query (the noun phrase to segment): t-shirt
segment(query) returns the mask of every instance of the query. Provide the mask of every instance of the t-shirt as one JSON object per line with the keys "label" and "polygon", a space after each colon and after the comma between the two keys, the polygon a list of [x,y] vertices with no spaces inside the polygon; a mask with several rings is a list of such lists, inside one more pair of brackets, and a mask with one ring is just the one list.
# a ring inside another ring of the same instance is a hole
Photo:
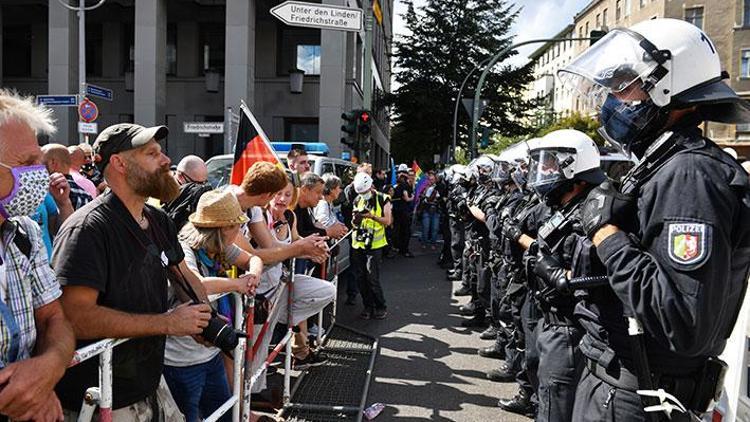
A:
{"label": "t-shirt", "polygon": [[336,224],[340,222],[338,217],[333,207],[329,202],[322,198],[314,210],[314,216],[317,222],[321,224],[325,228],[331,227]]}
{"label": "t-shirt", "polygon": [[413,188],[407,183],[400,183],[395,187],[394,196],[392,200],[393,206],[393,211],[399,213],[407,213],[411,211],[412,207],[412,202],[408,202],[403,200],[404,192],[408,192],[409,196],[413,196]]}
{"label": "t-shirt", "polygon": [[[196,342],[192,336],[169,336],[166,341],[164,361],[165,365],[180,367],[202,364],[207,362],[214,358],[221,350],[215,346],[208,347]],[[187,244],[181,241],[181,245],[184,253],[186,266],[192,270],[198,271],[204,277],[212,276],[208,267],[197,257],[195,251]],[[225,258],[227,262],[235,262],[242,252],[236,245],[233,244],[226,248]],[[175,286],[169,286],[170,305],[175,306],[179,304],[175,294]],[[216,301],[212,301],[212,307],[216,309]]]}
{"label": "t-shirt", "polygon": [[59,215],[58,209],[53,197],[50,193],[47,193],[43,203],[38,207],[36,211],[31,217],[40,226],[42,233],[42,238],[46,247],[48,259],[52,258],[51,257],[53,245],[53,240],[49,228],[49,218]]}
{"label": "t-shirt", "polygon": [[297,220],[297,232],[302,237],[306,237],[315,234],[326,236],[326,230],[318,227],[315,223],[313,215],[313,208],[302,208],[298,206],[294,210]]}
{"label": "t-shirt", "polygon": [[[66,220],[57,236],[51,262],[62,286],[86,286],[99,291],[98,305],[134,314],[159,314],[168,311],[167,278],[162,260],[176,266],[185,258],[174,225],[165,212],[149,206],[143,208],[151,223],[148,231],[143,230],[120,200],[111,190],[102,194]],[[113,352],[113,409],[121,408],[153,395],[158,387],[163,365],[165,336],[152,336],[133,339],[115,348]],[[98,385],[98,359],[91,359],[67,370],[55,389],[65,409],[79,410],[86,388]],[[77,341],[77,349],[98,340]]]}

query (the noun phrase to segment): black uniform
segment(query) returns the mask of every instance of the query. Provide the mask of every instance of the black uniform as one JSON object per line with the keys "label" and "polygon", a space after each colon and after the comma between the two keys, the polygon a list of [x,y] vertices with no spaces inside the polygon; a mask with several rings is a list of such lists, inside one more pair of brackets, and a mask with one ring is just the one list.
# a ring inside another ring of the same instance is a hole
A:
{"label": "black uniform", "polygon": [[464,186],[457,183],[451,188],[448,204],[449,225],[450,231],[451,247],[451,251],[453,262],[453,271],[457,278],[460,278],[463,272],[463,257],[465,238],[465,226],[464,219],[466,211],[466,198],[467,192]]}
{"label": "black uniform", "polygon": [[[750,184],[743,169],[711,141],[704,138],[696,127],[676,132],[668,142],[677,146],[678,152],[667,153],[666,162],[651,174],[639,174],[633,191],[638,203],[636,236],[621,232],[611,235],[599,245],[597,252],[608,272],[610,287],[594,290],[575,310],[586,332],[580,347],[588,362],[577,391],[573,420],[580,421],[620,420],[637,421],[647,420],[641,400],[635,391],[637,384],[624,315],[635,316],[644,326],[647,354],[655,385],[676,396],[686,406],[691,407],[691,396],[709,357],[720,354],[733,327],[744,295],[750,260]],[[660,158],[647,156],[643,161],[647,163]],[[629,177],[624,186],[626,190],[634,177]],[[673,411],[673,420],[681,416]]]}

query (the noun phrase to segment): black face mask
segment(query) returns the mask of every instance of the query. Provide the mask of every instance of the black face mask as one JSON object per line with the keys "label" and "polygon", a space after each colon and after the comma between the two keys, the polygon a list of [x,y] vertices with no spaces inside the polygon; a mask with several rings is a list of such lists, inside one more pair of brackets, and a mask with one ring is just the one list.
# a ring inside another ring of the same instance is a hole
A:
{"label": "black face mask", "polygon": [[625,154],[633,152],[637,157],[642,157],[649,145],[659,136],[667,122],[670,110],[655,105],[650,99],[631,105],[618,100],[615,96],[610,94],[601,109],[599,119],[601,126],[598,131],[608,142],[622,150]]}

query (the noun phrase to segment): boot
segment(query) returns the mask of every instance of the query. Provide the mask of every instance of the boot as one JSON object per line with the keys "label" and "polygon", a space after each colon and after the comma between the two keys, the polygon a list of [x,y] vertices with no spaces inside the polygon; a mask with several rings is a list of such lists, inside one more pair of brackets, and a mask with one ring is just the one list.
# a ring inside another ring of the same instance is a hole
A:
{"label": "boot", "polygon": [[458,310],[461,315],[466,316],[473,316],[475,313],[475,307],[474,303],[470,302],[466,304],[459,306]]}
{"label": "boot", "polygon": [[487,378],[492,381],[499,382],[514,382],[516,378],[516,372],[505,363],[502,363],[499,368],[491,370],[487,373]]}
{"label": "boot", "polygon": [[483,357],[502,360],[505,359],[505,352],[503,348],[497,349],[494,344],[493,346],[478,349],[478,354]]}
{"label": "boot", "polygon": [[461,286],[461,287],[453,292],[454,296],[469,296],[471,295],[471,291],[469,287],[465,286]]}
{"label": "boot", "polygon": [[474,316],[473,318],[462,321],[461,324],[462,327],[471,328],[486,328],[488,324],[487,323],[484,316]]}
{"label": "boot", "polygon": [[491,324],[491,326],[481,333],[480,332],[479,338],[483,340],[493,340],[497,339],[498,334],[497,329],[493,326]]}
{"label": "boot", "polygon": [[497,405],[504,410],[510,412],[526,416],[526,417],[535,418],[536,414],[536,408],[530,400],[530,393],[523,389],[519,389],[518,394],[511,399],[500,399]]}

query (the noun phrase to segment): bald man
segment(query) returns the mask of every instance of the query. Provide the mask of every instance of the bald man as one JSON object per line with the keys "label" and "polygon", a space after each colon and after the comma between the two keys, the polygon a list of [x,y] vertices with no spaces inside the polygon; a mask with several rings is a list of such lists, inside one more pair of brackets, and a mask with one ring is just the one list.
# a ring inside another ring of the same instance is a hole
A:
{"label": "bald man", "polygon": [[750,161],[746,161],[741,164],[744,169],[749,173],[750,173]]}
{"label": "bald man", "polygon": [[49,144],[42,147],[43,156],[42,161],[50,174],[58,173],[64,175],[69,185],[69,199],[75,211],[94,199],[92,196],[76,182],[71,174],[71,156],[68,148],[59,144]]}
{"label": "bald man", "polygon": [[99,193],[95,184],[82,174],[80,173],[81,169],[87,162],[86,154],[82,148],[77,145],[67,147],[70,157],[70,167],[69,172],[76,184],[82,188],[94,199]]}
{"label": "bald man", "polygon": [[200,157],[193,155],[188,155],[179,162],[175,174],[175,178],[180,186],[190,183],[203,184],[207,182],[208,172],[206,164]]}

